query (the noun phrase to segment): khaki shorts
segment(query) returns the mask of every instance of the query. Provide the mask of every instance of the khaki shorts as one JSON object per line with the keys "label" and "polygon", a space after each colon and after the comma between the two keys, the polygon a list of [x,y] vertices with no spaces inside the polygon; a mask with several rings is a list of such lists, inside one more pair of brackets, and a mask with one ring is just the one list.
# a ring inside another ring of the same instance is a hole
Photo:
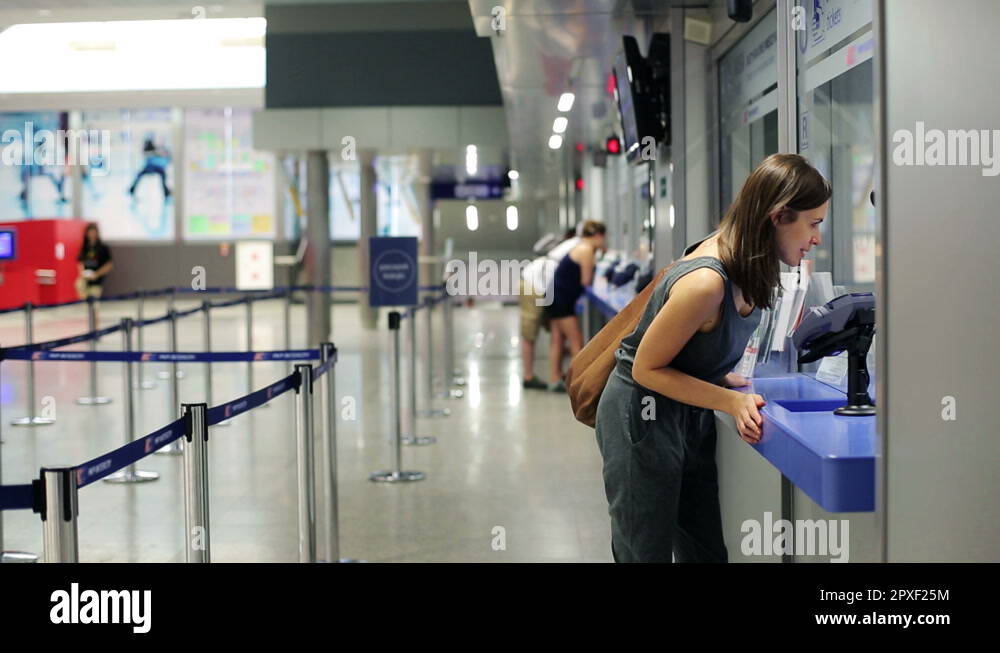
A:
{"label": "khaki shorts", "polygon": [[525,284],[523,279],[520,284],[520,294],[519,298],[521,329],[521,338],[532,341],[537,339],[539,332],[542,327],[548,330],[548,321],[544,313],[544,306],[538,306],[535,299],[544,299],[544,296],[535,294],[534,289]]}

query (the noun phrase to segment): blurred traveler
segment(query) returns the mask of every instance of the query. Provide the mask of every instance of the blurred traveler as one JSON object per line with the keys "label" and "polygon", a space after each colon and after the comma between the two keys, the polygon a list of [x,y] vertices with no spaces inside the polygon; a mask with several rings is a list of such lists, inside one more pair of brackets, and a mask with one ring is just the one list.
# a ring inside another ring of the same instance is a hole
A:
{"label": "blurred traveler", "polygon": [[568,345],[571,356],[575,356],[583,346],[582,328],[574,306],[586,287],[592,284],[596,262],[600,251],[606,249],[606,226],[599,221],[589,220],[584,222],[580,230],[581,238],[571,250],[561,258],[553,273],[552,304],[544,309],[551,327],[552,339],[549,355],[551,378],[550,391],[565,392],[562,367],[563,348]]}

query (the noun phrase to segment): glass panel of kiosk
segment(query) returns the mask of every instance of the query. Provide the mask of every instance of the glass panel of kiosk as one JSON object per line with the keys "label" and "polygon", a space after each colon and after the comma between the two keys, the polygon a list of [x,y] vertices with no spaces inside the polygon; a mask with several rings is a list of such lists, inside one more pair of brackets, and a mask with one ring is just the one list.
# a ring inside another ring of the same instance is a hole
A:
{"label": "glass panel of kiosk", "polygon": [[876,221],[873,200],[875,173],[874,157],[873,72],[872,56],[874,49],[871,0],[799,0],[805,19],[804,29],[797,31],[797,60],[798,136],[799,150],[832,182],[833,194],[828,218],[823,224],[823,245],[815,250],[816,271],[831,272],[834,284],[852,291],[873,291],[875,278]]}
{"label": "glass panel of kiosk", "polygon": [[776,9],[765,16],[728,52],[719,59],[720,171],[720,206],[723,216],[752,169],[769,155],[778,151]]}

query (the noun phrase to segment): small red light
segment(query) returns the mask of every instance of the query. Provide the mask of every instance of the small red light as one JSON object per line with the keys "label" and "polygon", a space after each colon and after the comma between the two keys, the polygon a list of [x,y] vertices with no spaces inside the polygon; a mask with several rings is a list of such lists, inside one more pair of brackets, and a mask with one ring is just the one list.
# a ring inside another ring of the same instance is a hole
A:
{"label": "small red light", "polygon": [[585,147],[583,143],[577,143],[576,146],[576,151],[581,152],[581,153],[585,151]]}
{"label": "small red light", "polygon": [[575,183],[575,187],[577,191],[582,191],[584,188],[584,181],[582,177],[576,177]]}
{"label": "small red light", "polygon": [[614,96],[617,84],[616,79],[614,72],[611,72],[608,76],[606,87],[608,94]]}
{"label": "small red light", "polygon": [[606,149],[609,154],[614,154],[616,155],[621,153],[621,145],[620,140],[616,137],[612,136],[607,139],[606,144]]}

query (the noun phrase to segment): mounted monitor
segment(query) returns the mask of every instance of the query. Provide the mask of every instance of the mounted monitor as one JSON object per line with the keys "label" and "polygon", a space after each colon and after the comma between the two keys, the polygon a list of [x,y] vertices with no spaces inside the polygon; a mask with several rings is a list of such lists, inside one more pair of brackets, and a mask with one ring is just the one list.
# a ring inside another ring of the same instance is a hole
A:
{"label": "mounted monitor", "polygon": [[636,38],[629,36],[623,36],[623,49],[616,59],[613,71],[615,86],[615,95],[622,124],[625,154],[629,163],[634,163],[640,159],[649,138],[658,144],[669,144],[669,36],[665,34],[655,34],[650,45],[650,60],[645,59],[641,56]]}
{"label": "mounted monitor", "polygon": [[16,231],[12,229],[2,229],[0,232],[0,261],[13,261],[17,259],[17,248]]}

